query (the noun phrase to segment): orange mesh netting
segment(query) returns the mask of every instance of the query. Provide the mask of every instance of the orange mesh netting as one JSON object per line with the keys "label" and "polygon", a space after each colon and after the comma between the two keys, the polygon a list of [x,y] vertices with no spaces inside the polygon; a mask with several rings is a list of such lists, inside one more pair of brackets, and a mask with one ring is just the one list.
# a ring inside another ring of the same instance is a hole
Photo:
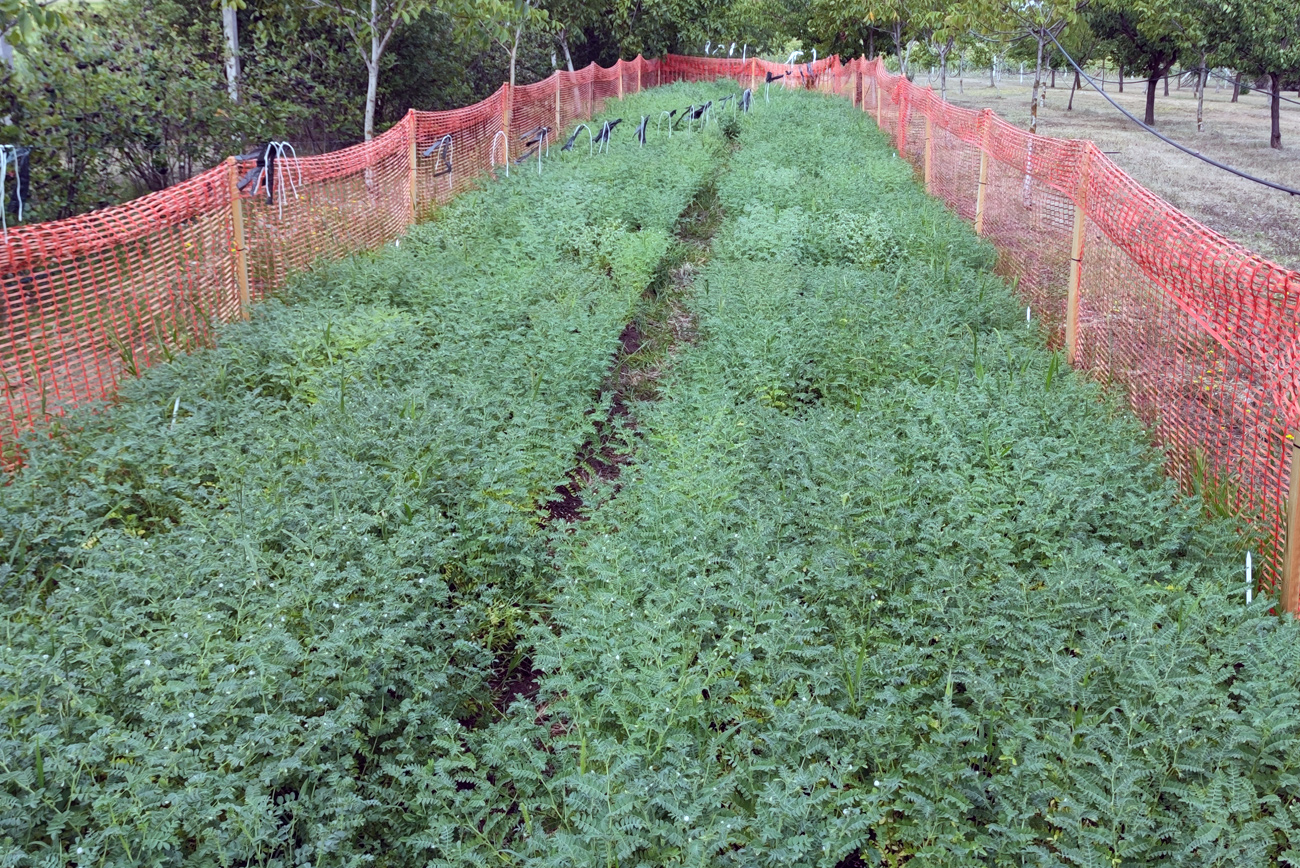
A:
{"label": "orange mesh netting", "polygon": [[[1237,513],[1252,521],[1260,536],[1265,585],[1281,589],[1291,458],[1287,446],[1298,423],[1296,357],[1300,275],[1257,256],[1178,211],[1130,178],[1091,143],[1031,135],[985,111],[965,110],[943,102],[931,91],[887,73],[879,62],[856,61],[862,77],[861,107],[874,116],[935,195],[968,220],[997,247],[999,273],[1016,280],[1017,289],[1046,327],[1050,343],[1065,347],[1076,367],[1122,389],[1132,409],[1167,451],[1169,470],[1187,490],[1200,491],[1220,511]],[[1290,589],[1283,606],[1296,609],[1296,589]]]}
{"label": "orange mesh netting", "polygon": [[1075,365],[1124,390],[1134,411],[1168,450],[1170,470],[1185,487],[1209,493],[1222,509],[1249,517],[1260,532],[1266,584],[1279,584],[1286,533],[1290,434],[1297,424],[1296,342],[1300,276],[1250,253],[1183,214],[1134,182],[1090,143],[1032,136],[991,114],[953,107],[874,61],[829,59],[791,65],[755,59],[668,56],[554,74],[542,82],[502,89],[474,106],[445,112],[413,112],[372,142],[319,156],[279,159],[273,196],[234,189],[245,169],[234,160],[160,193],[75,218],[9,229],[0,288],[0,367],[4,389],[0,464],[18,464],[17,438],[73,406],[111,396],[118,381],[161,359],[212,340],[215,324],[243,315],[249,303],[281,287],[289,274],[320,260],[386,244],[490,170],[524,153],[523,134],[547,126],[550,144],[612,99],[662,84],[731,77],[758,93],[770,71],[779,87],[809,89],[845,97],[874,117],[930,189],[996,246],[999,273],[1011,279],[1044,325],[1052,345],[1065,346]]}

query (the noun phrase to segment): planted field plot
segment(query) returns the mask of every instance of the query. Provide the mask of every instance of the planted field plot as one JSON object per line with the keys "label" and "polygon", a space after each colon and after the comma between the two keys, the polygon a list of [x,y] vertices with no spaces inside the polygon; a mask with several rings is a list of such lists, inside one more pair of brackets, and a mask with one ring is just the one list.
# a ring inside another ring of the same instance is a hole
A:
{"label": "planted field plot", "polygon": [[[115,408],[52,443],[33,444],[29,466],[4,486],[3,829],[8,864],[763,865],[1281,864],[1293,860],[1300,761],[1300,628],[1245,600],[1239,535],[1178,498],[1137,425],[1052,355],[991,267],[993,251],[925,194],[860,111],[814,94],[780,93],[746,117],[718,111],[708,129],[551,161],[461,197],[391,250],[325,268],[223,335],[219,347],[148,371]],[[618,105],[632,119],[734,93],[734,86],[691,84],[650,91]]]}

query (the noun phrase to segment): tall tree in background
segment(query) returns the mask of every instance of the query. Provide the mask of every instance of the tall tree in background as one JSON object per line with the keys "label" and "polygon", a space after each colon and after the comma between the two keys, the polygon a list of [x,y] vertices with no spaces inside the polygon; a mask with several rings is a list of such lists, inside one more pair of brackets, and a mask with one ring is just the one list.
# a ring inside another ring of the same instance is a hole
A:
{"label": "tall tree in background", "polygon": [[238,0],[224,0],[221,4],[222,23],[226,54],[225,67],[228,95],[232,102],[239,102],[239,83],[240,65],[238,19]]}
{"label": "tall tree in background", "polygon": [[59,0],[0,0],[0,60],[8,67],[13,67],[14,48],[30,40],[41,31],[56,27],[63,19],[53,7]]}
{"label": "tall tree in background", "polygon": [[1227,14],[1235,25],[1233,50],[1238,66],[1249,75],[1267,77],[1270,84],[1270,147],[1282,149],[1280,116],[1282,79],[1300,75],[1300,5],[1293,0],[1225,0]]}
{"label": "tall tree in background", "polygon": [[1190,34],[1201,29],[1193,5],[1183,0],[1100,0],[1090,12],[1090,26],[1100,37],[1107,40],[1122,69],[1139,71],[1145,76],[1147,84],[1144,123],[1155,125],[1155,100],[1157,87],[1186,51],[1189,43],[1195,38]]}
{"label": "tall tree in background", "polygon": [[432,0],[305,0],[307,8],[345,31],[364,62],[368,75],[364,114],[364,137],[367,141],[373,138],[375,113],[381,64],[384,52],[395,32],[402,26],[410,23],[431,6]]}
{"label": "tall tree in background", "polygon": [[983,31],[1010,40],[1027,40],[1034,47],[1035,69],[1032,92],[1029,131],[1036,134],[1039,111],[1043,101],[1043,72],[1047,49],[1052,46],[1054,38],[1058,38],[1079,19],[1086,0],[969,0],[970,6],[966,14],[973,26],[983,21]]}

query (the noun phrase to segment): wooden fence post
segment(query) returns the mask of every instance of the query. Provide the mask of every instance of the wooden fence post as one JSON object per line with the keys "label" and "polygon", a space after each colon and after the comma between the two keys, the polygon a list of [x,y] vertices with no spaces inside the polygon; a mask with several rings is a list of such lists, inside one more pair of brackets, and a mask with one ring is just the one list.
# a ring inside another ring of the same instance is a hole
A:
{"label": "wooden fence post", "polygon": [[624,97],[623,72],[623,62],[620,58],[615,65],[615,69],[617,76],[617,97],[621,102]]}
{"label": "wooden fence post", "polygon": [[928,99],[927,104],[925,120],[924,161],[923,165],[924,185],[927,193],[932,193],[932,146],[933,142],[932,127],[932,117]]}
{"label": "wooden fence post", "polygon": [[1086,219],[1088,178],[1091,159],[1091,145],[1085,145],[1079,168],[1079,180],[1074,199],[1074,221],[1071,247],[1065,330],[1066,357],[1068,364],[1076,364],[1078,349],[1078,318]]}
{"label": "wooden fence post", "polygon": [[873,73],[873,89],[875,93],[876,113],[877,124],[879,129],[883,130],[883,105],[882,96],[883,90],[878,67],[876,73]]}
{"label": "wooden fence post", "polygon": [[976,204],[976,211],[974,228],[977,235],[983,235],[986,200],[986,192],[988,177],[988,150],[990,110],[982,110],[979,122],[981,129],[980,162]]}
{"label": "wooden fence post", "polygon": [[503,83],[502,87],[503,97],[502,120],[502,130],[505,134],[504,163],[508,165],[510,157],[509,146],[513,95],[509,83]]}
{"label": "wooden fence post", "polygon": [[241,199],[238,187],[238,162],[232,155],[227,161],[229,189],[231,200],[232,232],[232,251],[234,259],[234,267],[240,305],[240,317],[245,319],[249,317],[251,304],[246,239]]}
{"label": "wooden fence post", "polygon": [[752,57],[750,58],[751,72],[751,76],[750,91],[753,92],[756,87],[756,76],[757,72],[756,67],[756,58]]}
{"label": "wooden fence post", "polygon": [[409,141],[409,172],[411,215],[410,223],[414,225],[419,219],[418,166],[418,141],[415,109],[409,109],[407,119],[410,128]]}
{"label": "wooden fence post", "polygon": [[636,61],[637,89],[637,93],[642,92],[642,71],[644,64],[644,60],[643,56],[639,54]]}
{"label": "wooden fence post", "polygon": [[556,91],[555,94],[555,126],[556,136],[563,136],[564,128],[562,121],[561,80],[562,76],[561,72],[557,70],[554,74]]}
{"label": "wooden fence post", "polygon": [[1300,432],[1293,431],[1287,434],[1286,449],[1289,455],[1290,473],[1287,504],[1285,548],[1282,579],[1279,593],[1282,609],[1294,615],[1297,611],[1297,593],[1300,589],[1300,446],[1295,438],[1300,436]]}

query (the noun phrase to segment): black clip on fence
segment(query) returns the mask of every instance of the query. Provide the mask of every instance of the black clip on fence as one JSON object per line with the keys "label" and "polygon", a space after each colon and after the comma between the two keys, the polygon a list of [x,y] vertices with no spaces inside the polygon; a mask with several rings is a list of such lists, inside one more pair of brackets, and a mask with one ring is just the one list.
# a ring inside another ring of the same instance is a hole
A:
{"label": "black clip on fence", "polygon": [[452,152],[453,140],[451,134],[445,134],[438,142],[421,152],[421,156],[428,157],[438,154],[435,163],[433,177],[439,177],[452,174],[453,169],[452,162]]}
{"label": "black clip on fence", "polygon": [[237,191],[242,192],[250,189],[254,194],[264,179],[266,184],[268,205],[273,203],[273,190],[275,179],[274,167],[279,151],[273,147],[273,142],[266,142],[256,150],[236,157],[240,162],[257,161],[254,165],[237,184]]}

